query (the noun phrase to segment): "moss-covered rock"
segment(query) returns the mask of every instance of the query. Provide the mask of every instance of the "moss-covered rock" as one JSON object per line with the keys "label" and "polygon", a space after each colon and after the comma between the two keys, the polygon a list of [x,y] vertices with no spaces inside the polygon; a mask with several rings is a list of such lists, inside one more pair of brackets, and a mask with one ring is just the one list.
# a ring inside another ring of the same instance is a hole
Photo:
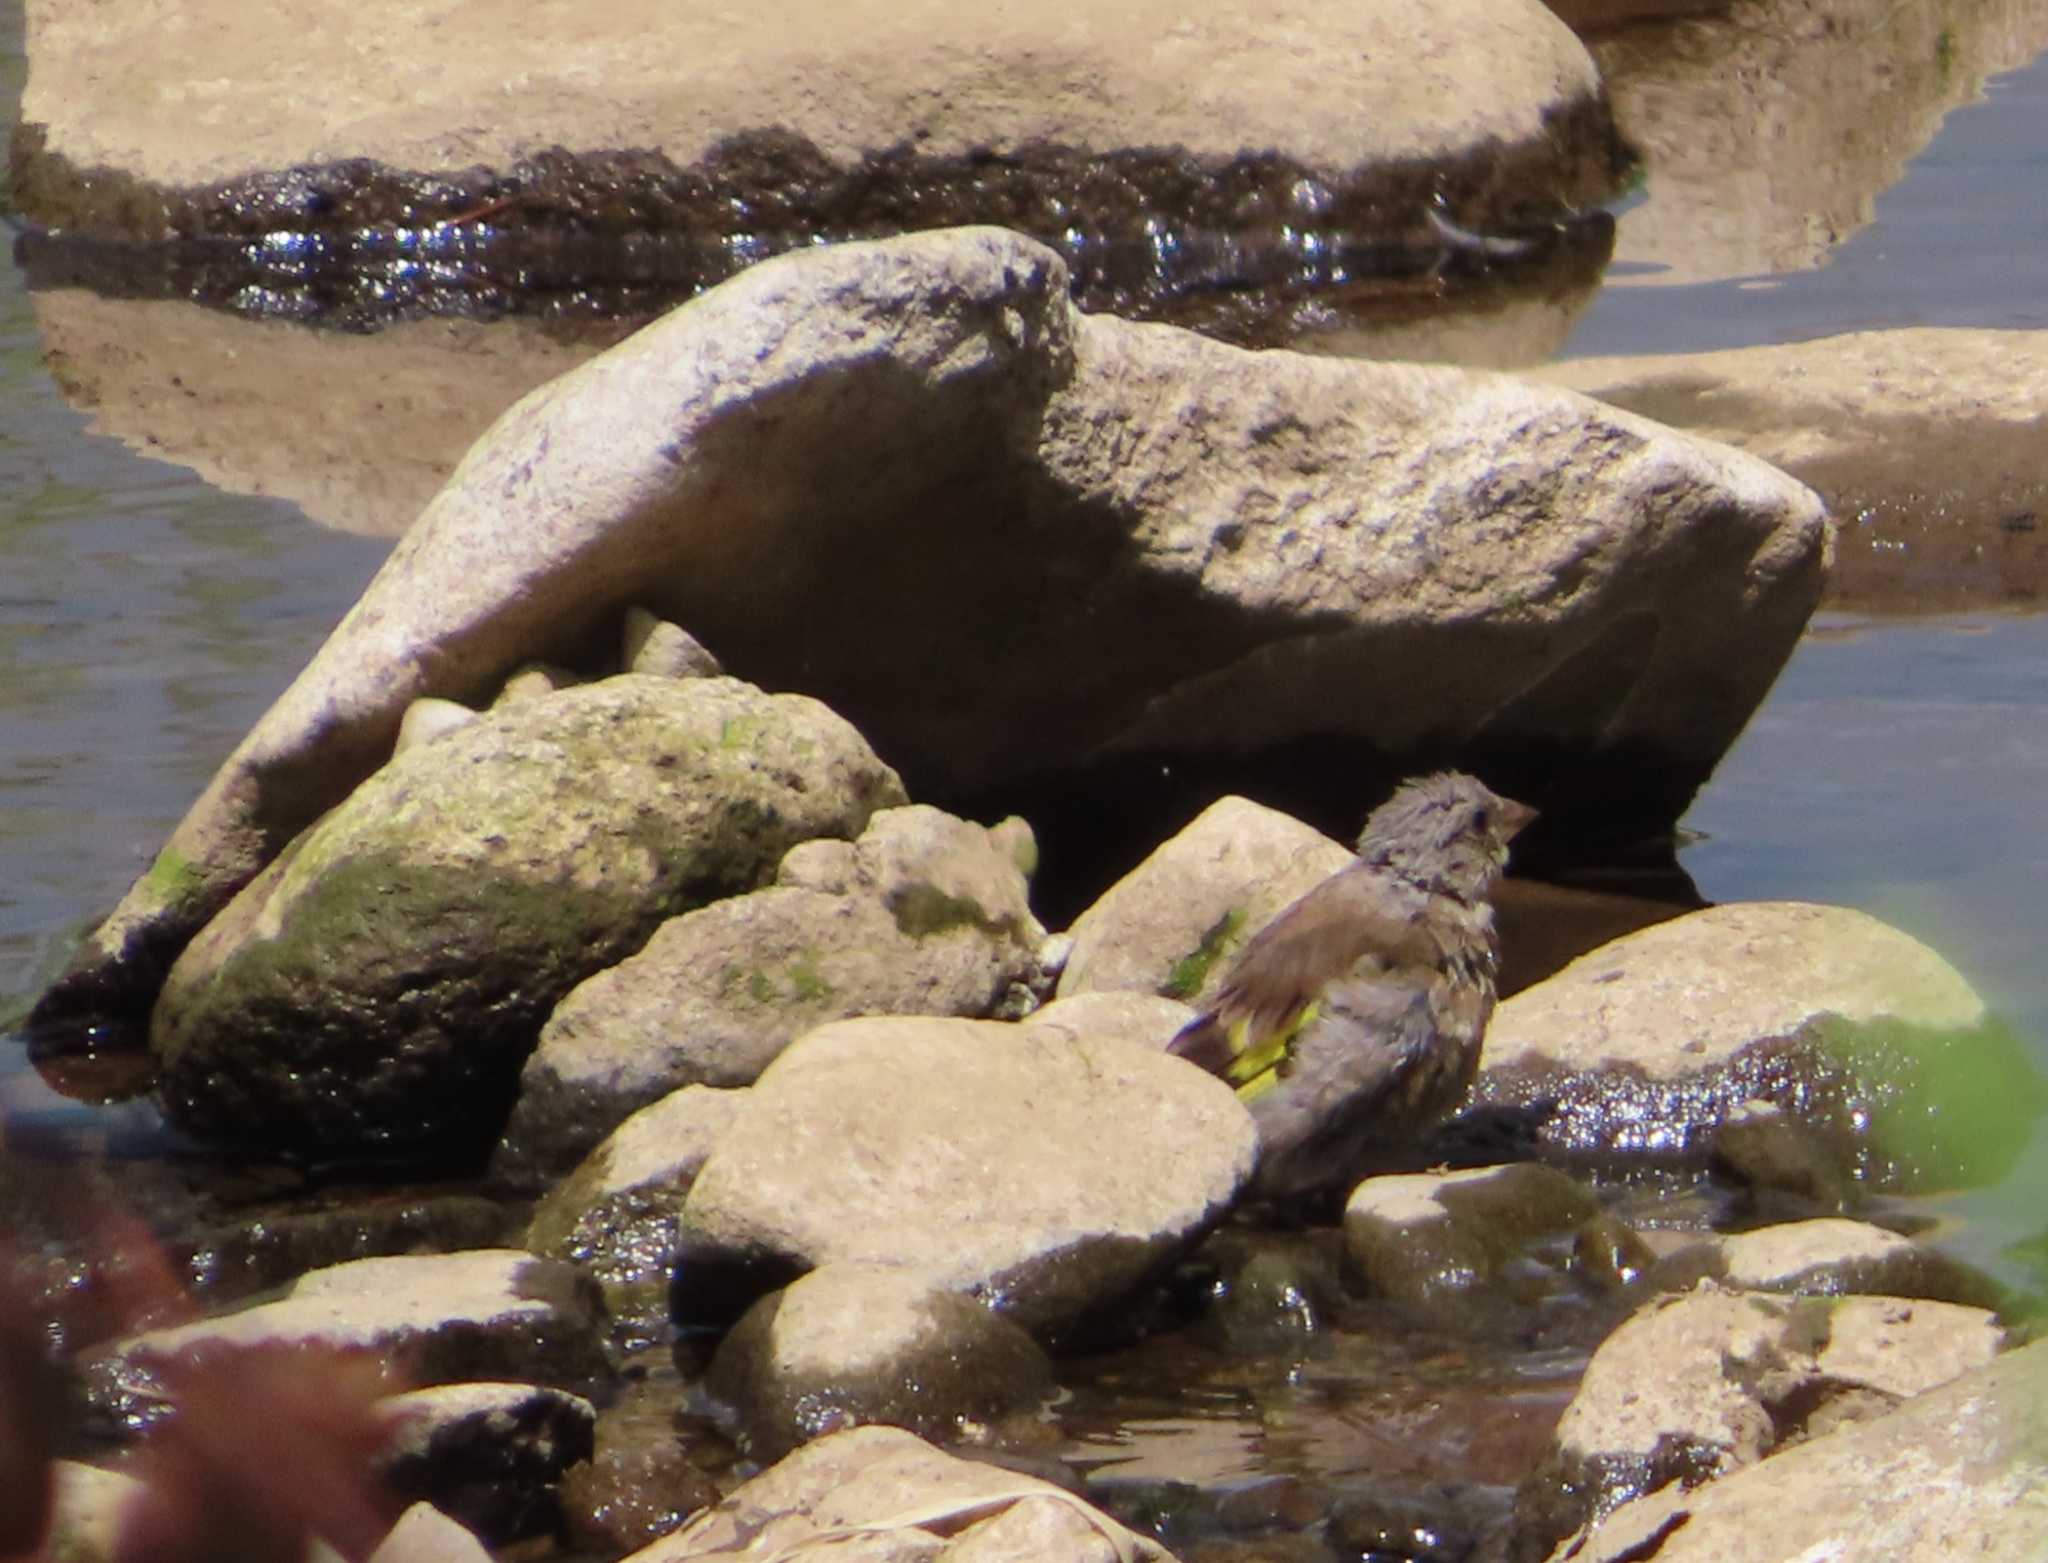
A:
{"label": "moss-covered rock", "polygon": [[899,782],[852,728],[819,703],[725,679],[680,681],[630,674],[505,708],[396,758],[290,847],[204,930],[172,969],[151,1025],[168,1109],[184,1127],[216,1139],[324,1154],[472,1151],[497,1130],[541,1021],[571,986],[638,949],[661,920],[765,882],[790,846],[819,835],[856,836],[876,808],[903,801]]}
{"label": "moss-covered rock", "polygon": [[512,1182],[537,1185],[566,1170],[634,1111],[686,1085],[747,1086],[797,1035],[830,1020],[880,1013],[987,1017],[1037,974],[1037,948],[1044,935],[1027,904],[1027,884],[1008,845],[989,830],[922,804],[878,811],[856,843],[815,839],[789,852],[770,887],[669,921],[637,954],[575,988],[548,1019],[524,1071],[493,1169]]}

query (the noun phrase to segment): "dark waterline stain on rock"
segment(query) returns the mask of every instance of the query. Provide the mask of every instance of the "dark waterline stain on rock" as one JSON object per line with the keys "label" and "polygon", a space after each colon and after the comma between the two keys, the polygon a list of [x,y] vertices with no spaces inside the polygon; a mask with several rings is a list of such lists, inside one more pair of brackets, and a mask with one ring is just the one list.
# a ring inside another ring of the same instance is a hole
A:
{"label": "dark waterline stain on rock", "polygon": [[689,169],[654,151],[542,152],[505,171],[401,172],[361,159],[259,174],[196,189],[165,189],[47,152],[41,125],[16,125],[9,160],[19,208],[38,224],[16,246],[33,288],[81,286],[111,297],[182,298],[243,314],[364,331],[420,315],[532,316],[564,324],[652,317],[774,253],[964,224],[997,224],[1040,238],[1067,259],[1082,308],[1181,324],[1257,346],[1325,326],[1410,320],[1502,290],[1550,295],[1593,286],[1612,251],[1613,220],[1597,207],[1617,191],[1630,162],[1600,101],[1554,114],[1544,136],[1523,147],[1493,146],[1457,162],[1408,161],[1334,174],[1272,152],[1203,157],[1174,147],[1103,151],[1041,143],[944,159],[920,156],[908,142],[842,166],[804,138],[769,130],[733,137]]}

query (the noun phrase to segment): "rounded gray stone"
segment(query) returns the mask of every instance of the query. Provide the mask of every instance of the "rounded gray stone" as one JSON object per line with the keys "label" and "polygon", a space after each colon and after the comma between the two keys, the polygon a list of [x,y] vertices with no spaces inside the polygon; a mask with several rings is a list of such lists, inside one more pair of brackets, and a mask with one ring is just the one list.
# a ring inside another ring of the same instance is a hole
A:
{"label": "rounded gray stone", "polygon": [[684,1204],[676,1290],[685,1316],[727,1316],[761,1293],[828,1262],[863,1261],[904,1266],[981,1300],[1035,1332],[1053,1331],[1103,1307],[1158,1273],[1223,1213],[1251,1170],[1256,1140],[1249,1116],[1223,1082],[1153,1049],[1031,1025],[927,1018],[874,1017],[833,1023],[801,1038],[762,1075],[741,1118],[716,1145]]}

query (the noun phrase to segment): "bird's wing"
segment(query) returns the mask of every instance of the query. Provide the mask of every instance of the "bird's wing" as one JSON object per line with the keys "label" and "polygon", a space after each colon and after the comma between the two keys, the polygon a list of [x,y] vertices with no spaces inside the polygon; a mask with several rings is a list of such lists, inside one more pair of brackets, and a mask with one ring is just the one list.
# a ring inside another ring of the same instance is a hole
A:
{"label": "bird's wing", "polygon": [[1328,990],[1314,1020],[1301,1027],[1288,1052],[1285,1091],[1274,1090],[1281,1077],[1277,1068],[1238,1088],[1258,1124],[1260,1140],[1259,1187],[1269,1197],[1289,1198],[1351,1177],[1374,1145],[1405,1142],[1423,1128],[1415,1093],[1430,1065],[1436,1035],[1428,988],[1406,981],[1340,980]]}
{"label": "bird's wing", "polygon": [[1178,1033],[1168,1050],[1226,1079],[1249,1101],[1276,1083],[1296,1040],[1317,1017],[1326,989],[1347,975],[1387,985],[1392,992],[1411,991],[1429,982],[1441,961],[1441,949],[1422,920],[1427,898],[1413,887],[1363,865],[1354,865],[1316,886],[1260,931],[1246,946],[1209,1009]]}

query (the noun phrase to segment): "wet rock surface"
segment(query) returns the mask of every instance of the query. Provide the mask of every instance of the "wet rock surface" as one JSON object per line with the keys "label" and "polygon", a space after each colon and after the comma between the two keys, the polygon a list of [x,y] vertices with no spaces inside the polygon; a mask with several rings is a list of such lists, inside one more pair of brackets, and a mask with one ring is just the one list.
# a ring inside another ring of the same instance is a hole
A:
{"label": "wet rock surface", "polygon": [[1617,1508],[1555,1553],[1588,1563],[1701,1563],[1734,1556],[1789,1560],[1830,1554],[1848,1559],[1935,1563],[1962,1556],[2011,1563],[2039,1556],[2039,1506],[2048,1487],[2048,1342],[2004,1354],[1871,1420],[1788,1449],[1759,1464],[1690,1491],[1671,1486]]}
{"label": "wet rock surface", "polygon": [[630,1112],[686,1085],[746,1086],[799,1034],[829,1020],[880,1013],[986,1016],[1037,976],[1037,949],[1044,935],[1027,902],[1028,880],[1017,856],[1033,857],[1028,829],[1014,843],[927,806],[878,811],[855,842],[811,841],[784,857],[773,885],[665,922],[642,950],[578,986],[554,1009],[521,1073],[517,1099],[493,1162],[500,1175],[532,1184],[565,1171]]}
{"label": "wet rock surface", "polygon": [[553,1529],[556,1519],[554,1488],[568,1467],[591,1458],[596,1411],[588,1400],[560,1390],[518,1383],[471,1383],[427,1388],[393,1396],[383,1404],[400,1429],[379,1462],[385,1478],[402,1497],[426,1501],[494,1546]]}
{"label": "wet rock surface", "polygon": [[568,1176],[553,1185],[537,1204],[525,1240],[534,1251],[578,1263],[598,1279],[615,1320],[646,1322],[663,1320],[682,1204],[712,1150],[744,1109],[746,1093],[693,1085],[672,1093],[629,1117]]}
{"label": "wet rock surface", "polygon": [[[173,27],[107,9],[82,26],[60,10],[37,11],[28,30],[33,67],[13,150],[13,189],[50,233],[30,245],[40,272],[128,296],[178,296],[361,327],[413,312],[664,308],[765,256],[822,243],[987,221],[1063,246],[1089,307],[1149,315],[1178,310],[1228,332],[1321,313],[1368,278],[1426,296],[1449,274],[1524,271],[1546,285],[1560,256],[1590,284],[1612,239],[1606,214],[1576,215],[1611,195],[1625,159],[1586,50],[1535,0],[1456,0],[1423,16],[1388,0],[1337,13],[1294,7],[1258,26],[1227,10],[1192,16],[1149,2],[1110,13],[1068,3],[1025,17],[882,8],[720,23],[637,3],[553,37],[542,17],[499,18],[485,0],[422,29],[411,14],[310,14],[275,27],[219,17],[217,0],[186,0]],[[108,84],[140,71],[136,92],[198,96],[208,110],[123,127],[127,91]],[[105,105],[83,116],[65,85],[84,69]],[[1487,250],[1470,231],[1518,224],[1516,241]],[[1459,217],[1455,244],[1428,217],[1440,206]]]}
{"label": "wet rock surface", "polygon": [[[1072,311],[1057,257],[1014,235],[966,229],[767,262],[525,400],[480,442],[343,626],[224,767],[162,856],[39,1010],[45,1022],[139,998],[160,960],[302,825],[368,773],[413,698],[475,695],[524,662],[615,640],[620,596],[687,627],[736,674],[826,698],[933,804],[1030,817],[1049,848],[1115,836],[1134,809],[1155,819],[1176,792],[1289,791],[1306,817],[1355,824],[1363,782],[1457,754],[1497,754],[1506,790],[1539,805],[1557,833],[1654,831],[1670,823],[1762,695],[1815,602],[1826,567],[1826,524],[1813,496],[1762,466],[1565,395],[1453,370],[1265,355]],[[1388,665],[1430,669],[1426,688],[1396,687]],[[918,607],[878,616],[881,599]]]}
{"label": "wet rock surface", "polygon": [[1025,1331],[968,1297],[936,1287],[918,1272],[885,1265],[831,1262],[754,1304],[722,1342],[705,1378],[706,1389],[728,1408],[742,1449],[756,1461],[771,1462],[836,1426],[887,1424],[942,1442],[1013,1412],[1034,1411],[1053,1390],[1053,1365]]}
{"label": "wet rock surface", "polygon": [[1994,1178],[2017,1152],[2042,1084],[2011,1036],[1948,963],[1920,943],[1857,911],[1802,903],[1744,903],[1698,911],[1612,942],[1501,1005],[1489,1030],[1473,1100],[1482,1107],[1525,1115],[1543,1152],[1580,1161],[1703,1164],[1728,1117],[1744,1103],[1765,1100],[1799,1125],[1826,1165],[1879,1186],[1937,1188]]}
{"label": "wet rock surface", "polygon": [[1035,1333],[1051,1333],[1101,1311],[1161,1273],[1192,1240],[1220,1217],[1250,1171],[1255,1142],[1249,1116],[1222,1082],[1146,1048],[1021,1024],[880,1017],[833,1023],[801,1038],[762,1076],[738,1121],[716,1144],[684,1203],[676,1272],[676,1307],[682,1320],[726,1322],[759,1295],[829,1261],[875,1260],[921,1271],[933,1285],[976,1296]]}
{"label": "wet rock surface", "polygon": [[1558,1426],[1553,1460],[1523,1483],[1518,1495],[1515,1557],[1541,1558],[1564,1536],[1627,1500],[1675,1483],[1687,1487],[1756,1463],[1783,1446],[1871,1416],[1992,1360],[2005,1340],[1991,1313],[1942,1303],[1873,1297],[1799,1299],[1705,1288],[1648,1304],[1602,1343]]}
{"label": "wet rock surface", "polygon": [[1448,1319],[1463,1315],[1475,1321],[1512,1304],[1517,1292],[1515,1269],[1541,1267],[1540,1248],[1551,1240],[1550,1268],[1562,1272],[1570,1261],[1570,1238],[1600,1217],[1600,1204],[1592,1192],[1561,1172],[1529,1163],[1456,1172],[1386,1176],[1367,1179],[1354,1190],[1344,1208],[1343,1227],[1347,1259],[1364,1292]]}
{"label": "wet rock surface", "polygon": [[229,1347],[312,1345],[373,1354],[390,1364],[396,1374],[420,1384],[507,1378],[578,1390],[607,1379],[611,1370],[602,1344],[603,1312],[593,1283],[572,1266],[517,1250],[477,1250],[454,1255],[405,1256],[357,1261],[301,1276],[278,1300],[116,1341],[85,1356],[79,1369],[94,1421],[103,1431],[141,1430],[162,1416],[166,1408],[157,1363],[167,1358]]}
{"label": "wet rock surface", "polygon": [[673,1531],[695,1513],[717,1502],[744,1479],[735,1469],[737,1452],[697,1417],[678,1410],[683,1393],[672,1366],[629,1376],[616,1399],[599,1414],[592,1458],[567,1472],[557,1492],[564,1542],[583,1550],[615,1555],[635,1553]]}
{"label": "wet rock surface", "polygon": [[174,966],[151,1022],[165,1104],[178,1122],[217,1139],[340,1151],[444,1152],[495,1130],[542,1017],[580,979],[635,951],[664,917],[761,883],[792,844],[818,834],[856,835],[874,809],[901,799],[896,779],[850,728],[812,701],[766,694],[736,681],[627,675],[493,713],[400,755],[288,850],[217,917]]}

